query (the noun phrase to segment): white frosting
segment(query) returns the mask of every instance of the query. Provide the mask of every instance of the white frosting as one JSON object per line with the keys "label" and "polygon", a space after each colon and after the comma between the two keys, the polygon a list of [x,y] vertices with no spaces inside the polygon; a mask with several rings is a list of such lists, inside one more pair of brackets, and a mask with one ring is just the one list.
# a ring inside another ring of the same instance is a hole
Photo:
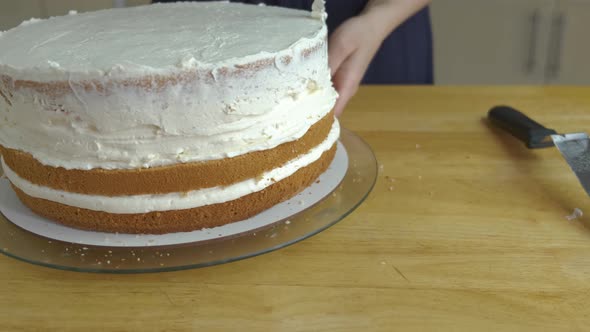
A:
{"label": "white frosting", "polygon": [[188,105],[192,102],[191,94],[184,94],[180,91],[169,91],[167,101],[167,109],[163,111],[161,96],[137,92],[138,96],[127,95],[125,102],[129,109],[123,110],[116,107],[122,96],[103,98],[99,96],[85,96],[87,107],[79,109],[77,113],[70,113],[66,110],[51,111],[41,110],[45,105],[33,105],[30,98],[13,97],[13,107],[19,110],[4,113],[5,122],[0,124],[0,140],[5,146],[28,151],[38,160],[47,165],[69,169],[123,169],[158,166],[232,157],[253,151],[273,148],[283,143],[301,138],[312,125],[326,115],[332,109],[335,93],[330,89],[323,89],[310,93],[304,90],[294,99],[291,95],[276,99],[276,104],[257,107],[235,107],[235,111],[199,112],[192,111]]}
{"label": "white frosting", "polygon": [[324,21],[327,19],[327,14],[325,8],[325,0],[314,0],[312,4],[312,17],[322,19],[320,20]]}
{"label": "white frosting", "polygon": [[[0,145],[30,153],[43,164],[68,169],[127,169],[224,158],[270,148],[299,138],[333,107],[337,95],[332,86],[327,61],[327,30],[324,22],[308,12],[283,8],[214,2],[163,4],[122,9],[113,9],[29,22],[0,35],[0,75],[38,82],[64,81],[68,90],[64,93],[52,94],[25,86],[17,88],[0,79],[0,91],[12,91],[0,97]],[[180,75],[189,79],[162,85],[158,75]],[[243,69],[241,65],[271,59],[271,63],[255,70]],[[148,80],[141,87],[129,79]]]}
{"label": "white frosting", "polygon": [[[0,71],[18,79],[47,80],[68,80],[73,73],[78,78],[94,78],[105,75],[111,78],[119,76],[122,67],[126,79],[131,74],[144,75],[148,73],[165,74],[180,68],[229,66],[247,63],[274,55],[291,49],[316,45],[318,36],[325,34],[322,22],[305,11],[269,6],[259,6],[222,2],[192,3],[158,4],[119,9],[111,9],[51,18],[46,20],[32,19],[11,30],[6,31],[0,38]],[[49,65],[49,61],[60,65],[60,71]]]}
{"label": "white frosting", "polygon": [[323,153],[331,148],[339,137],[340,129],[338,121],[335,121],[331,131],[326,139],[307,153],[299,156],[280,167],[265,173],[259,178],[246,180],[229,186],[209,188],[197,190],[186,193],[175,193],[155,195],[140,195],[111,197],[94,195],[87,195],[62,191],[36,185],[20,177],[6,165],[2,158],[2,166],[7,177],[14,185],[30,196],[48,200],[71,206],[92,210],[113,213],[145,213],[155,211],[179,210],[192,208],[230,201],[249,194],[260,191],[277,181],[284,179],[293,174],[299,169],[308,165],[319,159]]}

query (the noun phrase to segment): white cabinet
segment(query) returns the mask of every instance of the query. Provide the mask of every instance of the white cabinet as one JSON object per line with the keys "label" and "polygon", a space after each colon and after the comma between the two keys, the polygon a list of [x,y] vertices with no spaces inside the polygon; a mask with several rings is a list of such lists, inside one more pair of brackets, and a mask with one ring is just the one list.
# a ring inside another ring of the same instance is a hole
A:
{"label": "white cabinet", "polygon": [[436,84],[590,84],[590,66],[586,65],[590,57],[590,43],[587,42],[590,31],[590,0],[433,0],[431,7],[434,41],[435,77]]}
{"label": "white cabinet", "polygon": [[550,20],[554,7],[554,0],[434,0],[431,6],[434,43],[435,77],[437,83],[446,84],[495,84],[500,83],[523,84],[542,83],[544,79],[543,71],[546,66],[545,52],[548,42],[547,36],[550,30]]}
{"label": "white cabinet", "polygon": [[151,2],[151,0],[124,0],[126,4],[126,6],[134,6],[150,4]]}
{"label": "white cabinet", "polygon": [[568,0],[566,1],[561,1],[554,15],[553,36],[553,44],[548,52],[549,56],[547,68],[546,82],[550,84],[590,84],[590,1],[574,0]]}
{"label": "white cabinet", "polygon": [[42,0],[47,10],[47,15],[50,16],[62,15],[66,14],[71,10],[75,10],[79,12],[91,11],[114,7],[121,7],[121,5],[132,6],[151,3],[149,0]]}
{"label": "white cabinet", "polygon": [[110,8],[115,4],[124,4],[131,6],[150,4],[150,0],[53,0],[0,0],[0,31],[7,30],[16,26],[25,20],[32,18],[45,18],[51,16],[55,16],[67,14],[70,10],[74,10],[81,12]]}
{"label": "white cabinet", "polygon": [[90,0],[92,1],[84,0],[43,0],[42,3],[43,4],[46,16],[56,16],[63,15],[67,14],[70,10],[75,10],[79,12],[83,12],[96,10],[108,8],[111,8],[113,4],[113,0]]}
{"label": "white cabinet", "polygon": [[0,31],[7,30],[18,25],[23,21],[34,17],[38,18],[43,16],[42,8],[41,4],[42,0],[21,0],[17,1],[0,1]]}

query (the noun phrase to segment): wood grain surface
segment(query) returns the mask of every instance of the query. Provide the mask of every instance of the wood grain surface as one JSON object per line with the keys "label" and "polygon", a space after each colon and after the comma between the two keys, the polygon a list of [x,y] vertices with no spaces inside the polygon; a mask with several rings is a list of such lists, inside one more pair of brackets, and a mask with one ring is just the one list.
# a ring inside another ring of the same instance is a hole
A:
{"label": "wood grain surface", "polygon": [[590,131],[590,88],[552,87],[363,87],[344,113],[342,124],[362,136],[373,148],[382,167],[375,190],[357,211],[329,230],[286,249],[238,262],[203,269],[142,275],[104,275],[61,271],[38,267],[0,255],[0,331],[10,331],[438,331],[582,331],[590,329],[590,219],[565,220],[575,207],[590,212],[590,201],[556,149],[530,151],[483,120],[490,106],[508,104],[520,109],[560,132]]}

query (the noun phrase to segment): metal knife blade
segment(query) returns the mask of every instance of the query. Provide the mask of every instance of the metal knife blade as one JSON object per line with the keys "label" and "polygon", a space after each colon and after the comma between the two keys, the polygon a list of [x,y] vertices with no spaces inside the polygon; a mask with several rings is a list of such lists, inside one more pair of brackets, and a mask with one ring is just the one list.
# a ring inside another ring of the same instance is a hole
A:
{"label": "metal knife blade", "polygon": [[552,140],[579,180],[588,195],[590,195],[590,137],[585,133],[573,133],[571,134],[551,135]]}

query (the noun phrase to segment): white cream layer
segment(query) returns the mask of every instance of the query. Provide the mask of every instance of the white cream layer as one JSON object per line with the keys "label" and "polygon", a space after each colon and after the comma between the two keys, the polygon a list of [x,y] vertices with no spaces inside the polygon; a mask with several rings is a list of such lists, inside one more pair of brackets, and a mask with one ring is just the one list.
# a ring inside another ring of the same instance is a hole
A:
{"label": "white cream layer", "polygon": [[114,197],[73,193],[53,189],[34,184],[20,177],[6,165],[3,159],[1,161],[5,174],[12,184],[30,196],[44,199],[75,207],[118,214],[137,213],[144,213],[156,211],[182,210],[231,201],[252,193],[260,191],[276,182],[284,179],[290,176],[300,169],[319,159],[323,153],[331,148],[338,139],[340,132],[339,122],[336,120],[328,136],[323,142],[306,153],[288,162],[282,166],[265,173],[259,178],[246,180],[229,186],[209,188],[192,191],[185,193],[175,193],[156,195],[143,195],[121,196]]}
{"label": "white cream layer", "polygon": [[318,36],[323,34],[323,1],[315,0],[314,12],[269,6],[256,6],[224,1],[200,3],[182,2],[102,10],[78,14],[71,11],[70,15],[25,21],[17,27],[0,33],[0,71],[18,79],[39,81],[68,80],[73,73],[77,78],[91,79],[103,76],[127,78],[131,75],[164,74],[181,69],[228,66],[238,65],[272,57],[277,53],[288,54],[290,49],[312,47],[317,44]]}
{"label": "white cream layer", "polygon": [[[0,35],[0,90],[5,95],[0,97],[0,145],[30,153],[44,165],[69,169],[130,169],[225,158],[270,148],[301,138],[310,126],[330,111],[338,95],[332,86],[327,59],[327,29],[324,21],[323,2],[316,0],[313,13],[290,9],[229,3],[182,3],[109,10],[29,22]],[[15,79],[30,79],[34,81],[65,81],[70,89],[65,93],[54,94],[24,86],[17,89],[1,77],[4,73]],[[191,79],[161,85],[161,75],[187,75]],[[240,67],[253,61],[270,59],[273,64],[254,69]],[[141,88],[132,80],[143,79]]]}
{"label": "white cream layer", "polygon": [[43,105],[34,104],[37,99],[15,97],[10,111],[3,112],[0,100],[0,113],[5,121],[0,120],[0,143],[6,147],[29,152],[36,159],[45,165],[70,169],[127,169],[151,167],[232,157],[254,151],[271,149],[283,143],[301,138],[313,124],[328,114],[333,106],[336,95],[331,87],[295,93],[290,96],[285,96],[267,107],[252,105],[225,112],[221,110],[206,112],[199,107],[191,108],[190,103],[191,94],[171,91],[167,95],[167,110],[149,105],[160,103],[157,99],[164,98],[163,94],[127,95],[125,99],[126,109],[117,108],[118,99],[125,97],[120,95],[111,102],[109,97],[88,97],[87,105],[92,103],[104,105],[86,108],[78,108],[76,112],[43,110]]}

